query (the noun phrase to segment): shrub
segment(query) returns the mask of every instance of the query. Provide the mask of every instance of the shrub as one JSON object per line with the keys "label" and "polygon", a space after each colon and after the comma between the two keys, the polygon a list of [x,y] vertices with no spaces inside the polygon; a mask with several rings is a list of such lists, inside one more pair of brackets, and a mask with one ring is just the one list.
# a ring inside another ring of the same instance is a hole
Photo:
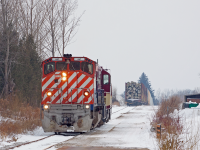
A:
{"label": "shrub", "polygon": [[2,118],[0,122],[0,137],[3,141],[4,140],[8,137],[11,137],[14,139],[17,139],[12,137],[16,137],[15,136],[18,134],[26,133],[28,131],[32,131],[39,126],[41,126],[40,115],[40,109],[36,107],[33,107],[28,104],[23,103],[16,97],[15,96],[12,100],[0,99],[0,104],[1,102],[0,109],[0,114]]}
{"label": "shrub", "polygon": [[[151,124],[155,129],[157,124],[161,124],[162,129],[161,132],[161,136],[157,138],[157,145],[159,150],[176,150],[191,149],[195,149],[199,140],[199,132],[192,133],[194,132],[186,125],[188,125],[181,115],[179,113],[179,107],[181,103],[180,97],[176,96],[171,96],[168,100],[163,98],[159,106],[157,111],[155,111],[155,113],[152,118]],[[195,129],[194,124],[191,124],[191,128],[193,126]]]}

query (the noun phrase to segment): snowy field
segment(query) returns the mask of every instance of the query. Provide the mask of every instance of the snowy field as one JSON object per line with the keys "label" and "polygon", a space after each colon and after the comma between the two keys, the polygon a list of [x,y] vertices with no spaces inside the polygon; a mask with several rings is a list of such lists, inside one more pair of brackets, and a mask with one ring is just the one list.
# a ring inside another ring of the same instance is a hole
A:
{"label": "snowy field", "polygon": [[[39,128],[33,132],[29,133],[25,135],[18,135],[18,140],[15,142],[5,142],[10,140],[8,139],[0,143],[0,149],[6,149],[29,142],[33,141],[47,137],[47,138],[40,141],[21,146],[17,148],[14,148],[14,150],[36,150],[34,149],[40,150],[47,149],[54,150],[63,147],[92,147],[90,146],[99,147],[109,147],[124,148],[122,149],[129,148],[139,148],[156,149],[156,144],[155,133],[150,131],[150,121],[149,119],[154,111],[154,109],[157,109],[157,106],[151,107],[153,106],[145,106],[129,107],[121,106],[123,107],[114,106],[112,110],[112,117],[110,121],[104,125],[99,128],[93,130],[89,133],[74,135],[62,136],[64,135],[56,135],[49,137],[47,136],[55,134],[53,133],[44,133],[42,129],[43,128]],[[192,121],[198,123],[200,119],[200,109],[196,108],[197,109],[184,109],[179,112],[185,119],[188,123]]]}

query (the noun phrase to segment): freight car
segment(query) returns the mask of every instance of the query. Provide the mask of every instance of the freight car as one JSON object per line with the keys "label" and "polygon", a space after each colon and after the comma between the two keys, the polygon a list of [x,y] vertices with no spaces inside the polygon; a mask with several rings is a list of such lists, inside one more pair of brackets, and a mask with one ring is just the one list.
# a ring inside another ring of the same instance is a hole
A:
{"label": "freight car", "polygon": [[64,54],[64,57],[53,57],[49,58],[42,62],[41,66],[43,71],[42,78],[42,94],[41,111],[41,115],[42,125],[44,132],[55,132],[55,134],[59,134],[62,132],[88,132],[95,127],[100,126],[107,122],[111,119],[112,104],[111,91],[111,76],[109,72],[98,64],[98,61],[96,62],[86,57],[74,57],[70,54]]}
{"label": "freight car", "polygon": [[145,105],[154,105],[153,100],[149,91],[144,85],[143,83],[137,83],[132,81],[130,82],[125,83],[125,100],[128,106],[132,106]]}

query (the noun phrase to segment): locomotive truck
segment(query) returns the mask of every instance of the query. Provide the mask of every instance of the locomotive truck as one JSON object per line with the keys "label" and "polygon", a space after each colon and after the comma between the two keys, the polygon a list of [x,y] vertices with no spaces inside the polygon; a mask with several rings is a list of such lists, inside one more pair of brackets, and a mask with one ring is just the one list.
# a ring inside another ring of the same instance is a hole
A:
{"label": "locomotive truck", "polygon": [[41,115],[42,125],[44,132],[55,132],[55,134],[59,134],[62,132],[88,132],[95,127],[100,126],[107,122],[111,119],[112,104],[111,91],[111,76],[107,69],[105,69],[96,62],[86,57],[74,57],[70,54],[64,54],[64,57],[51,57],[43,61],[41,65],[42,67],[42,94],[41,111]]}

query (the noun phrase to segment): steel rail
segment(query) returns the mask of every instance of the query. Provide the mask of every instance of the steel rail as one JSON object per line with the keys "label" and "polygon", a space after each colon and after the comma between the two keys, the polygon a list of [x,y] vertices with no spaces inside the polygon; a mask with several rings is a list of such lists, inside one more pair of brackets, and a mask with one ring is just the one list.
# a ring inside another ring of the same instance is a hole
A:
{"label": "steel rail", "polygon": [[122,110],[128,107],[125,107],[121,109],[112,113],[113,114]]}
{"label": "steel rail", "polygon": [[43,140],[52,136],[53,136],[55,135],[51,135],[46,137],[33,141],[32,141],[25,143],[12,147],[8,148],[9,149],[13,149],[21,146],[30,144],[36,142]]}

